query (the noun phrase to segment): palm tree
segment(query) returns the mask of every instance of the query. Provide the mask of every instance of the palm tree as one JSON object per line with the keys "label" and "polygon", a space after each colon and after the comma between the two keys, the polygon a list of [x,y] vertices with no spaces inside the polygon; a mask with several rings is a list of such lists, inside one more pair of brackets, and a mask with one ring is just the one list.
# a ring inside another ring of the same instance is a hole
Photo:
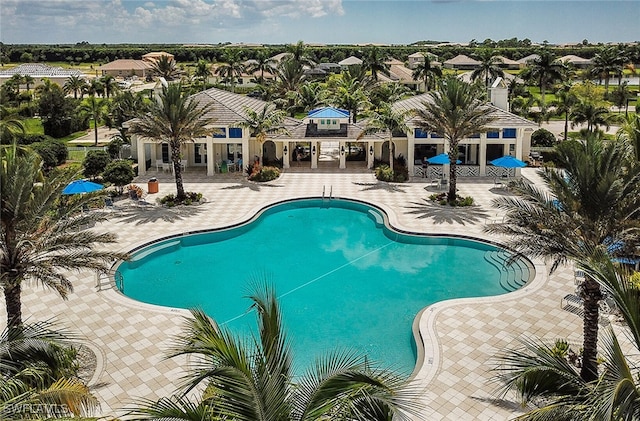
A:
{"label": "palm tree", "polygon": [[90,95],[86,101],[78,108],[79,112],[87,116],[94,121],[94,133],[95,137],[94,146],[98,146],[98,127],[100,123],[107,114],[107,105],[104,99],[97,99],[94,95]]}
{"label": "palm tree", "polygon": [[364,56],[362,65],[363,69],[371,73],[371,76],[376,83],[378,80],[378,74],[381,73],[387,76],[390,76],[389,65],[385,62],[385,58],[381,54],[380,50],[375,46],[367,49]]}
{"label": "palm tree", "polygon": [[618,116],[610,113],[607,107],[588,101],[582,102],[577,105],[572,115],[572,126],[578,124],[587,123],[587,131],[591,133],[597,130],[599,126],[604,126],[608,129],[611,125],[611,124],[619,121]]}
{"label": "palm tree", "polygon": [[108,105],[108,112],[106,116],[106,125],[110,128],[116,128],[120,133],[120,137],[128,143],[129,143],[126,127],[124,129],[124,123],[137,117],[144,115],[150,108],[149,102],[144,98],[144,94],[141,92],[134,93],[129,90],[119,92]]}
{"label": "palm tree", "polygon": [[104,86],[100,78],[95,78],[90,81],[90,82],[87,87],[87,93],[92,96],[101,95],[99,96],[104,96]]}
{"label": "palm tree", "polygon": [[253,137],[255,137],[261,146],[260,149],[260,157],[262,161],[262,145],[269,134],[288,134],[288,130],[283,125],[286,115],[282,110],[278,110],[272,105],[267,102],[259,112],[246,107],[244,109],[245,115],[243,120],[236,123],[239,127],[248,129]]}
{"label": "palm tree", "polygon": [[283,59],[276,69],[277,83],[277,90],[281,98],[283,98],[287,102],[285,108],[288,108],[291,116],[293,116],[295,112],[295,99],[301,85],[306,79],[303,66],[301,63],[291,59]]}
{"label": "palm tree", "polygon": [[409,130],[406,123],[407,117],[407,113],[393,110],[390,104],[381,104],[379,111],[370,112],[369,117],[366,123],[365,128],[358,137],[358,141],[367,134],[374,133],[383,133],[388,134],[389,150],[390,153],[389,166],[392,172],[394,168],[395,150],[393,140],[394,134],[405,133]]}
{"label": "palm tree", "polygon": [[182,145],[188,142],[192,142],[194,138],[210,135],[213,130],[209,127],[215,120],[207,116],[211,110],[211,105],[201,106],[195,99],[183,96],[181,84],[170,84],[162,90],[158,101],[152,104],[150,112],[142,116],[131,125],[130,133],[159,142],[168,142],[171,153],[171,157],[173,164],[177,194],[177,198],[180,202],[186,197],[183,184],[181,163],[182,153]]}
{"label": "palm tree", "polygon": [[478,56],[480,63],[478,67],[472,72],[471,76],[472,82],[482,77],[484,78],[484,84],[487,90],[490,88],[491,78],[504,77],[504,70],[499,65],[501,62],[499,58],[493,55],[493,50],[482,50],[478,52]]}
{"label": "palm tree", "polygon": [[345,79],[345,83],[354,83],[358,82],[361,87],[365,90],[371,89],[375,84],[373,77],[369,74],[367,72],[366,68],[362,65],[350,65],[347,69],[342,71],[342,79]]}
{"label": "palm tree", "polygon": [[428,53],[423,53],[424,60],[418,63],[417,67],[413,70],[412,77],[415,81],[420,79],[424,80],[425,88],[425,92],[428,92],[431,86],[434,85],[437,78],[442,77],[442,71],[441,67],[434,64],[433,55]]}
{"label": "palm tree", "polygon": [[627,117],[626,121],[617,133],[618,140],[627,144],[631,152],[631,158],[630,163],[633,165],[640,165],[640,114],[635,114]]}
{"label": "palm tree", "polygon": [[255,59],[250,62],[246,69],[247,72],[252,74],[258,71],[260,72],[260,77],[258,83],[264,83],[264,72],[274,73],[276,67],[276,63],[269,57],[265,51],[259,51],[256,55]]}
{"label": "palm tree", "polygon": [[0,144],[11,144],[15,139],[16,135],[25,133],[25,128],[22,122],[22,118],[18,115],[9,111],[10,110],[7,106],[0,104]]}
{"label": "palm tree", "polygon": [[[577,356],[564,340],[558,340],[553,346],[539,340],[526,339],[522,348],[503,351],[498,357],[495,380],[502,383],[502,392],[515,391],[525,405],[535,398],[542,398],[542,406],[518,418],[522,420],[636,420],[640,414],[640,386],[636,364],[623,352],[614,330],[608,327],[603,334],[603,358],[600,373],[595,381],[585,381],[579,374],[574,362]],[[605,252],[597,258],[584,260],[579,266],[613,298],[619,311],[626,323],[626,330],[636,353],[640,351],[640,289],[629,280],[628,274],[613,266]]]}
{"label": "palm tree", "polygon": [[233,93],[235,90],[235,86],[238,78],[240,78],[245,70],[244,64],[241,60],[239,51],[235,50],[226,50],[223,59],[225,62],[215,69],[215,74],[219,75],[223,78],[223,82],[230,83]]}
{"label": "palm tree", "polygon": [[206,89],[207,82],[211,74],[211,70],[209,61],[203,60],[199,60],[196,66],[194,76],[201,80],[202,86],[202,90]]}
{"label": "palm tree", "polygon": [[100,80],[104,89],[104,94],[108,99],[114,92],[114,91],[118,90],[118,86],[116,81],[114,77],[108,74],[101,77]]}
{"label": "palm tree", "polygon": [[593,65],[590,71],[591,75],[599,78],[600,79],[604,78],[605,86],[605,96],[609,93],[609,81],[611,77],[611,73],[617,74],[622,72],[623,66],[623,60],[616,46],[607,46],[602,48],[599,52],[595,54],[592,60]]}
{"label": "palm tree", "polygon": [[380,109],[384,103],[391,104],[411,95],[411,91],[405,85],[395,82],[389,83],[379,84],[373,87],[373,88],[369,93],[369,98],[371,105],[374,109]]}
{"label": "palm tree", "polygon": [[[416,414],[420,407],[413,401],[417,396],[415,388],[392,372],[374,367],[363,357],[350,353],[333,353],[320,358],[299,377],[295,377],[292,369],[293,361],[289,340],[282,326],[282,317],[276,295],[271,287],[257,287],[250,297],[257,317],[258,333],[250,340],[234,336],[229,330],[219,326],[200,310],[191,310],[192,319],[187,319],[185,335],[177,340],[169,356],[189,356],[200,362],[189,371],[183,395],[144,404],[142,408],[133,411],[134,419],[142,420],[181,419],[232,419],[238,421],[294,421],[332,419],[373,419],[372,414],[382,415],[389,420],[395,414],[400,420]],[[195,403],[183,396],[190,391],[201,387],[207,392]]]}
{"label": "palm tree", "polygon": [[18,327],[22,325],[21,291],[24,282],[35,283],[56,291],[64,299],[73,291],[73,286],[62,270],[91,270],[106,273],[114,259],[126,258],[123,254],[104,250],[96,250],[94,246],[115,243],[115,236],[110,233],[100,233],[79,228],[108,219],[101,212],[80,212],[83,208],[102,198],[99,194],[77,195],[61,203],[61,191],[74,178],[75,173],[58,171],[43,180],[40,156],[29,150],[21,150],[14,144],[0,148],[2,163],[0,168],[1,206],[0,283],[4,294],[7,313],[7,326]]}
{"label": "palm tree", "polygon": [[546,88],[557,80],[561,80],[567,69],[566,65],[560,61],[556,59],[552,52],[544,49],[539,55],[539,56],[528,62],[528,66],[521,75],[523,78],[536,80],[540,88],[541,98],[541,107],[545,109],[545,96]]}
{"label": "palm tree", "polygon": [[430,101],[423,101],[423,108],[415,110],[417,119],[416,126],[423,130],[437,133],[448,141],[449,147],[448,153],[450,161],[450,179],[447,199],[448,203],[455,203],[456,199],[457,185],[456,162],[458,158],[458,145],[461,140],[488,130],[487,125],[495,119],[491,115],[491,109],[481,102],[482,92],[473,86],[454,77],[449,77],[439,82],[438,92],[430,92]]}
{"label": "palm tree", "polygon": [[321,84],[317,82],[306,81],[300,85],[300,89],[297,93],[296,106],[302,108],[306,112],[310,111],[314,109],[323,103],[323,88]]}
{"label": "palm tree", "polygon": [[164,78],[165,80],[170,81],[174,80],[178,76],[178,71],[175,60],[166,55],[161,55],[158,59],[154,61],[152,65],[151,72],[155,76]]}
{"label": "palm tree", "polygon": [[309,52],[308,48],[304,44],[304,42],[300,40],[295,44],[291,44],[286,46],[286,51],[288,55],[287,59],[292,60],[302,66],[312,66],[316,63],[309,57]]}
{"label": "palm tree", "polygon": [[571,90],[571,85],[566,84],[556,91],[556,100],[551,104],[555,109],[555,114],[564,114],[565,119],[563,140],[566,140],[568,135],[569,118],[577,107],[579,107],[580,101],[578,97]]}
{"label": "palm tree", "polygon": [[26,91],[29,91],[30,87],[30,85],[34,83],[35,81],[35,80],[32,76],[28,75],[24,75],[23,77],[23,81],[26,87]]}
{"label": "palm tree", "polygon": [[[70,340],[74,338],[63,330],[57,329],[49,322],[41,322],[33,324],[24,324],[21,329],[6,328],[0,335],[0,419],[22,419],[26,416],[49,418],[67,417],[72,415],[79,416],[86,415],[98,406],[98,402],[84,383],[75,377],[75,359],[67,359]],[[53,411],[47,411],[48,407],[56,409]]]}
{"label": "palm tree", "polygon": [[352,123],[357,123],[357,116],[359,111],[366,107],[369,103],[364,87],[361,81],[356,78],[352,77],[350,73],[346,72],[331,85],[326,95],[326,102],[332,106],[345,109],[349,111]]}
{"label": "palm tree", "polygon": [[[507,244],[522,253],[552,261],[551,272],[567,261],[579,262],[591,256],[591,252],[604,244],[621,241],[636,245],[638,241],[640,204],[636,199],[640,196],[640,168],[625,165],[628,159],[627,151],[623,144],[616,142],[604,142],[599,136],[591,135],[583,141],[565,141],[556,146],[559,158],[557,164],[564,172],[547,169],[540,173],[550,193],[546,193],[533,186],[520,184],[513,188],[519,197],[495,199],[493,205],[506,211],[505,223],[501,224],[492,224],[487,227],[488,232],[504,234],[509,238]],[[598,303],[602,296],[598,283],[588,275],[580,286],[580,294],[583,301],[583,363],[581,374],[583,380],[592,382],[597,376]]]}
{"label": "palm tree", "polygon": [[84,78],[77,75],[73,75],[68,78],[63,87],[65,93],[74,93],[74,99],[78,98],[79,93],[81,100],[87,88],[87,84]]}

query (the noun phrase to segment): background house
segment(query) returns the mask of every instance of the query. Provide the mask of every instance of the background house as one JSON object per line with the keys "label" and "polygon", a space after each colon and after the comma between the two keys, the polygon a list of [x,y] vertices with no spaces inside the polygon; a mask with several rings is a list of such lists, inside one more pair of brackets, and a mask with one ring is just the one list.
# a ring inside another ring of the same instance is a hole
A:
{"label": "background house", "polygon": [[[85,79],[85,74],[78,70],[64,69],[60,67],[54,67],[38,63],[26,63],[13,68],[0,71],[0,86],[15,75],[28,76],[32,77],[34,81],[29,84],[31,89],[43,83],[42,80],[47,79],[58,85],[63,86],[71,76],[77,76]],[[26,89],[26,85],[21,83],[20,88]]]}
{"label": "background house", "polygon": [[101,66],[97,69],[101,76],[108,75],[121,78],[127,78],[135,76],[142,78],[146,78],[151,72],[153,65],[149,61],[128,59],[118,59]]}

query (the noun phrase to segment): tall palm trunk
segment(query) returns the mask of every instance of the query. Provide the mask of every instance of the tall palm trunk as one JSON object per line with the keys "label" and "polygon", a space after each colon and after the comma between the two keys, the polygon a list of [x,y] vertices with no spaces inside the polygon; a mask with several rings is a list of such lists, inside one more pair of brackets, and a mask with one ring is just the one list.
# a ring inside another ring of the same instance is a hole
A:
{"label": "tall palm trunk", "polygon": [[97,124],[99,123],[97,121],[94,117],[94,131],[95,139],[94,146],[98,147],[98,128]]}
{"label": "tall palm trunk", "polygon": [[182,175],[181,156],[181,146],[179,142],[172,142],[171,148],[173,165],[174,169],[174,173],[177,193],[176,194],[178,200],[183,200],[185,197]]}
{"label": "tall palm trunk", "polygon": [[602,296],[599,284],[590,277],[587,276],[582,284],[581,298],[583,299],[583,362],[580,375],[582,379],[588,382],[597,379],[598,375],[597,358],[598,325],[599,315],[599,307],[598,303],[602,298]]}
{"label": "tall palm trunk", "polygon": [[[21,283],[15,279],[11,279],[4,288],[4,292],[7,316],[7,326],[10,328],[18,327],[22,325],[21,300]],[[8,278],[12,278],[10,274]]]}
{"label": "tall palm trunk", "polygon": [[457,188],[456,165],[455,161],[458,160],[456,156],[452,161],[450,156],[449,177],[449,189],[447,197],[447,201],[450,203],[454,203],[456,199]]}
{"label": "tall palm trunk", "polygon": [[389,142],[389,146],[390,160],[389,165],[391,172],[393,172],[394,164],[394,145],[391,137],[390,136]]}

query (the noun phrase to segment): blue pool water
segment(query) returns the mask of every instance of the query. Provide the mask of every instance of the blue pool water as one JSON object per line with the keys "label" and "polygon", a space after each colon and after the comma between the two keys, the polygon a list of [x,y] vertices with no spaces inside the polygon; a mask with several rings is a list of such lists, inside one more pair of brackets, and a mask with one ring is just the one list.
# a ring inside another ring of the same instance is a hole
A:
{"label": "blue pool water", "polygon": [[246,312],[251,302],[246,298],[252,281],[268,280],[274,285],[280,298],[285,326],[292,342],[296,362],[301,369],[309,366],[315,357],[337,349],[357,350],[385,366],[410,374],[416,362],[415,346],[411,327],[416,314],[427,305],[451,298],[498,295],[517,289],[529,279],[529,266],[523,260],[506,267],[504,261],[508,253],[489,244],[457,238],[401,234],[387,228],[383,222],[383,212],[359,202],[332,200],[329,205],[318,199],[287,202],[269,208],[249,223],[233,228],[172,238],[155,243],[133,253],[131,261],[121,263],[118,268],[117,285],[125,295],[143,302],[179,308],[201,307],[220,324],[240,333],[255,328],[255,314]]}

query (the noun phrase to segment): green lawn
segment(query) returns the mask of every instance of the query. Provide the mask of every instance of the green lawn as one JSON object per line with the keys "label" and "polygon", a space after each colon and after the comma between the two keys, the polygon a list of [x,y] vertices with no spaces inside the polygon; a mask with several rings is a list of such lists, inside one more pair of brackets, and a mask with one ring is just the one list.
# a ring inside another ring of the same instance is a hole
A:
{"label": "green lawn", "polygon": [[22,122],[25,128],[26,133],[31,134],[44,134],[44,131],[41,120],[37,118],[29,118],[22,121]]}
{"label": "green lawn", "polygon": [[[26,134],[44,134],[44,129],[41,120],[37,118],[29,118],[22,121],[25,128]],[[65,143],[71,140],[73,140],[85,135],[87,131],[79,131],[59,139]]]}

